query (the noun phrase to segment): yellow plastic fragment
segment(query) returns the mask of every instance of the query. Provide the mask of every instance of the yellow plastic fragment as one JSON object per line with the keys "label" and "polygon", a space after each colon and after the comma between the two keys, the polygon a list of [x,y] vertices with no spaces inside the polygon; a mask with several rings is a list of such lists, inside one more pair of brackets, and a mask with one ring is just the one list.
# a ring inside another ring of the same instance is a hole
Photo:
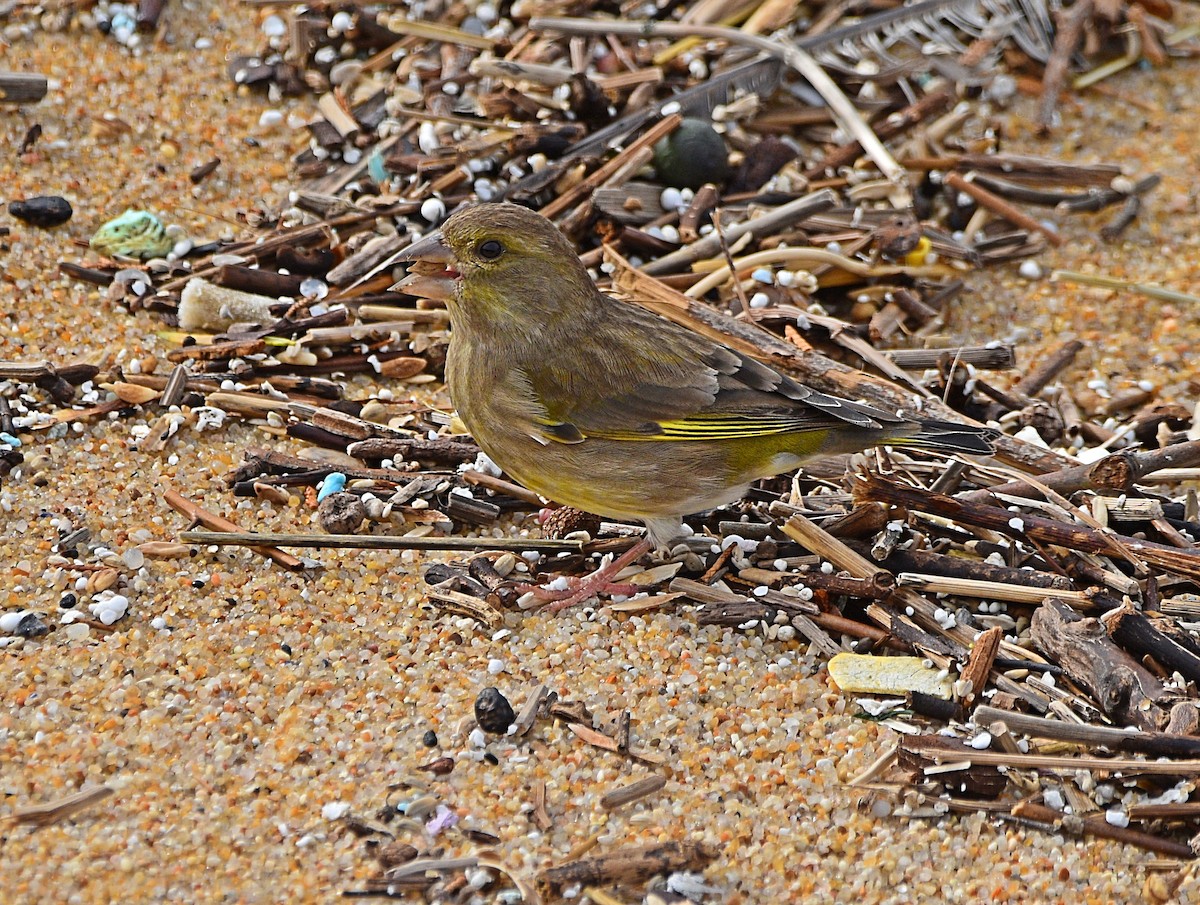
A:
{"label": "yellow plastic fragment", "polygon": [[932,245],[931,241],[925,236],[921,236],[915,248],[904,256],[904,263],[909,266],[921,266],[925,263],[931,249]]}
{"label": "yellow plastic fragment", "polygon": [[885,657],[847,653],[840,653],[833,657],[828,666],[830,677],[841,691],[855,693],[901,695],[911,691],[946,699],[952,696],[952,682],[948,675],[928,665],[924,659],[915,657]]}

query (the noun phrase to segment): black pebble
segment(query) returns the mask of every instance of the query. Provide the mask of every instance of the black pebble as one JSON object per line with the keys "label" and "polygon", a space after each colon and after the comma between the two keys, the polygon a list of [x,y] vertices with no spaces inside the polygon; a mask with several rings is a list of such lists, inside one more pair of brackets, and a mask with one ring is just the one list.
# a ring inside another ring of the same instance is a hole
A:
{"label": "black pebble", "polygon": [[65,593],[59,602],[60,608],[67,609],[75,607],[78,601],[76,595],[72,593]]}
{"label": "black pebble", "polygon": [[73,214],[73,209],[67,200],[59,196],[38,196],[22,201],[12,201],[8,207],[9,213],[16,218],[42,228],[48,228],[58,226],[70,220]]}
{"label": "black pebble", "polygon": [[474,707],[475,715],[478,725],[486,732],[494,734],[503,734],[514,721],[516,715],[506,697],[496,687],[488,687],[483,690],[476,699]]}
{"label": "black pebble", "polygon": [[15,635],[25,638],[34,638],[49,634],[50,628],[38,613],[29,613],[22,617],[15,630]]}
{"label": "black pebble", "polygon": [[[422,743],[429,748],[433,748],[438,746],[438,739],[435,732],[432,730],[428,730],[423,734]],[[477,719],[478,717],[478,703],[477,705]]]}

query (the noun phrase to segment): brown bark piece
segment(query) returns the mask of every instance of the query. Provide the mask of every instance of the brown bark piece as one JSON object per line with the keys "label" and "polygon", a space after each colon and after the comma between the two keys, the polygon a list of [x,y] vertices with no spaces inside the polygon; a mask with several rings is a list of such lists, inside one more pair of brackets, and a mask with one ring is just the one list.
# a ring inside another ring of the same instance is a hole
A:
{"label": "brown bark piece", "polygon": [[1134,725],[1143,730],[1160,731],[1166,726],[1170,716],[1163,705],[1168,703],[1168,695],[1159,680],[1122,650],[1109,638],[1102,622],[1098,619],[1081,617],[1065,603],[1050,597],[1032,616],[1031,631],[1035,643],[1062,665],[1072,680],[1090,694],[1108,716],[1120,725]]}
{"label": "brown bark piece", "polygon": [[1137,657],[1150,656],[1169,671],[1178,672],[1190,682],[1200,682],[1200,655],[1184,647],[1158,629],[1153,621],[1144,614],[1127,605],[1103,616],[1103,621],[1113,641]]}

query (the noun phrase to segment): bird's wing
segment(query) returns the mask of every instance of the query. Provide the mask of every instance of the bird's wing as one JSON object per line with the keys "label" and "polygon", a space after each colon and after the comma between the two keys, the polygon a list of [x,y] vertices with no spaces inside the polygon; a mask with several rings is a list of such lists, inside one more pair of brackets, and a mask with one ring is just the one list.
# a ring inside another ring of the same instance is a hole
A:
{"label": "bird's wing", "polygon": [[842,424],[877,430],[904,421],[897,415],[817,391],[750,357],[651,315],[661,343],[645,352],[617,339],[613,347],[598,342],[592,346],[604,360],[597,363],[617,377],[604,393],[569,374],[556,374],[544,367],[527,377],[545,415],[538,419],[544,441],[574,443],[593,437],[623,440],[693,441],[734,439],[830,428]]}

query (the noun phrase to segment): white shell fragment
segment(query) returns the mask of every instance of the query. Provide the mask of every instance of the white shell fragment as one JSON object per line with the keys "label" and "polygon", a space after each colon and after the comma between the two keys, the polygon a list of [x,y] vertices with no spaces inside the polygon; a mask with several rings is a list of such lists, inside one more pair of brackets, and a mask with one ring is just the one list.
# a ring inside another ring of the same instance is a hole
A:
{"label": "white shell fragment", "polygon": [[185,286],[182,292],[178,311],[179,325],[182,330],[222,330],[234,323],[265,323],[277,320],[270,313],[270,307],[278,303],[278,299],[253,294],[218,286],[200,278],[192,278]]}

